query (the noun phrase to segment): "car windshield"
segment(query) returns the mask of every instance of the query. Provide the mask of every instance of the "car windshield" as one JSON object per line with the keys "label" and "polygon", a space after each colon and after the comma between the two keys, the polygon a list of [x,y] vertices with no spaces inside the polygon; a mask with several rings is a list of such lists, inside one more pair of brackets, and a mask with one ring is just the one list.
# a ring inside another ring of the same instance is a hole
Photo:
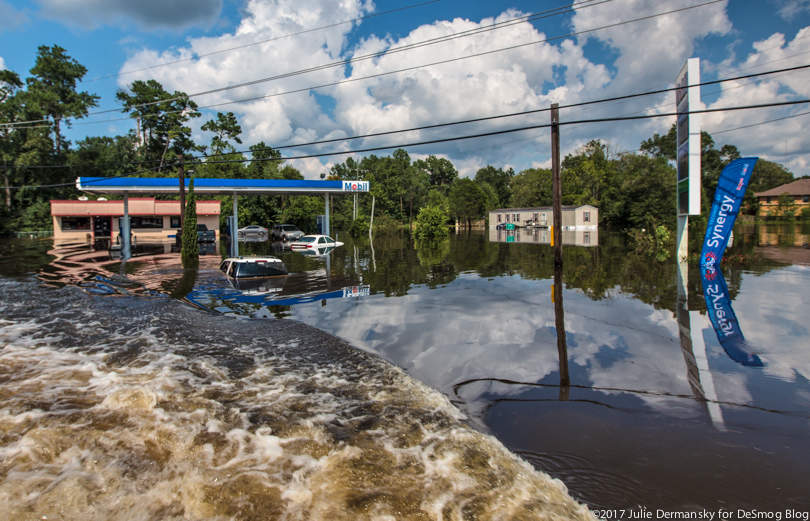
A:
{"label": "car windshield", "polygon": [[268,275],[268,268],[271,267],[277,268],[278,262],[263,262],[259,263],[253,262],[249,262],[245,263],[238,263],[238,277],[263,276]]}
{"label": "car windshield", "polygon": [[284,225],[281,227],[283,230],[290,231],[296,231],[297,229],[295,226],[291,225]]}
{"label": "car windshield", "polygon": [[312,236],[304,236],[298,241],[301,242],[314,242],[316,239],[316,237]]}

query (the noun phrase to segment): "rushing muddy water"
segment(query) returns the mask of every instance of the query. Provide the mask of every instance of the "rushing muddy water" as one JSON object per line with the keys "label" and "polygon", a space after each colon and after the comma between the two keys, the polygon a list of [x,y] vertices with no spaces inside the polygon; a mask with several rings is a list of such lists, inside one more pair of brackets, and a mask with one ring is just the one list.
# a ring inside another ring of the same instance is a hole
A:
{"label": "rushing muddy water", "polygon": [[770,226],[740,231],[724,265],[729,295],[750,351],[763,364],[748,366],[720,339],[708,319],[699,272],[686,268],[681,292],[677,267],[629,252],[618,237],[603,233],[587,246],[566,246],[562,271],[555,273],[549,246],[472,234],[425,246],[400,235],[352,241],[325,257],[302,256],[271,243],[242,244],[243,253],[274,253],[285,259],[291,275],[251,286],[228,281],[218,270],[218,251],[203,255],[200,270],[183,272],[171,245],[138,245],[136,256],[123,264],[103,245],[12,242],[0,254],[0,344],[3,348],[0,364],[0,518],[84,518],[87,511],[101,519],[520,519],[589,517],[568,495],[597,509],[736,510],[810,512],[810,342],[806,311],[810,302],[810,264],[804,227],[783,231]]}
{"label": "rushing muddy water", "polygon": [[169,298],[93,297],[75,287],[48,290],[33,280],[0,280],[0,354],[0,519],[466,519],[589,518],[589,512],[569,498],[562,483],[532,469],[492,438],[462,425],[458,411],[442,396],[385,362],[299,322],[242,320],[195,309]]}

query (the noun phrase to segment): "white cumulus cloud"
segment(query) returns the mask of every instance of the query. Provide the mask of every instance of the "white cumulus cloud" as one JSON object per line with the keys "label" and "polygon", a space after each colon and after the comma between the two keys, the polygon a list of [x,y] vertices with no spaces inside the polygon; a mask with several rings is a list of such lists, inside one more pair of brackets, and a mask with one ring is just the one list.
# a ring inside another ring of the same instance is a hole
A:
{"label": "white cumulus cloud", "polygon": [[[162,62],[185,61],[120,77],[121,87],[137,78],[154,77],[168,88],[193,94],[244,83],[248,85],[195,97],[199,105],[238,114],[246,145],[261,141],[274,146],[399,129],[544,108],[552,103],[571,104],[612,95],[670,87],[686,59],[694,55],[696,43],[709,35],[729,35],[733,29],[724,2],[543,43],[547,39],[574,31],[584,31],[696,4],[690,0],[666,3],[629,0],[577,10],[571,19],[571,27],[558,27],[550,34],[525,21],[500,29],[397,52],[398,48],[483,28],[525,15],[513,8],[479,21],[462,18],[433,21],[396,37],[371,34],[356,42],[348,38],[357,23],[335,24],[371,13],[375,6],[356,0],[338,3],[321,0],[248,0],[240,23],[234,32],[212,37],[190,38],[184,47],[162,52],[147,49],[134,54],[121,71],[139,70]],[[513,165],[517,170],[549,162],[548,129],[538,129],[478,139],[452,141],[410,149],[411,156],[433,154],[449,158],[464,176],[471,176],[484,165]],[[528,115],[289,150],[290,155],[403,144],[549,123],[547,111]],[[565,155],[593,139],[603,139],[613,151],[634,150],[654,132],[667,132],[672,117],[631,122],[563,126],[561,149]],[[789,98],[790,93],[806,96],[810,83],[800,76],[785,76],[739,88],[727,84],[713,106]],[[757,43],[740,65],[722,64],[725,73],[790,63],[809,50],[801,32],[790,42],[781,34]],[[671,94],[561,110],[561,121],[673,111]],[[740,144],[744,153],[770,154],[777,159],[777,140],[781,144],[782,158],[797,169],[804,163],[799,153],[808,146],[802,136],[775,133],[764,140],[729,139]],[[709,132],[750,120],[750,114],[727,113],[705,118]],[[346,156],[297,162],[313,178]],[[332,27],[307,33],[305,37],[288,35],[322,26]],[[587,46],[595,42],[611,52],[595,52]],[[320,67],[347,59],[356,60],[347,65]],[[716,70],[718,65],[704,61],[704,70]],[[311,73],[286,74],[311,68]],[[790,130],[800,120],[783,125]],[[383,51],[382,56],[363,58]],[[749,152],[748,144],[760,147]]]}

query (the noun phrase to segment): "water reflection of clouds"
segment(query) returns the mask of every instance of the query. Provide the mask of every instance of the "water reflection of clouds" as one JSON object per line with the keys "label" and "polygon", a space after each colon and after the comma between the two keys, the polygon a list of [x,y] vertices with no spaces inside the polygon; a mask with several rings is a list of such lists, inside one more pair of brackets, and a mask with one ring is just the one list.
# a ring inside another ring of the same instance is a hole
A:
{"label": "water reflection of clouds", "polygon": [[[559,370],[553,309],[550,299],[550,280],[528,281],[513,276],[486,280],[472,274],[467,274],[437,291],[415,286],[406,297],[388,299],[378,296],[367,299],[350,309],[339,312],[340,321],[334,320],[323,310],[300,308],[293,310],[294,318],[319,325],[361,347],[381,355],[406,369],[419,379],[446,392],[459,382],[483,378],[497,378],[527,383],[556,381],[554,376]],[[619,389],[634,389],[691,396],[674,320],[670,312],[657,310],[635,299],[622,295],[596,302],[576,290],[564,294],[572,383]],[[482,394],[471,396],[472,388],[464,391],[465,399],[476,399],[486,393],[508,396],[525,392],[523,386],[494,384],[474,386]],[[642,400],[675,411],[674,399],[643,394]],[[696,404],[690,401],[684,407],[693,410]],[[622,391],[603,391],[614,394]]]}
{"label": "water reflection of clouds", "polygon": [[765,361],[765,367],[761,370],[767,375],[795,383],[799,374],[803,380],[810,379],[810,349],[808,349],[808,338],[810,334],[808,327],[807,318],[810,307],[810,268],[801,266],[791,266],[760,275],[744,274],[740,287],[740,292],[733,304],[748,342]]}
{"label": "water reflection of clouds", "polygon": [[[342,301],[324,308],[294,307],[293,317],[320,327],[397,364],[421,380],[449,394],[457,383],[480,379],[500,379],[514,382],[556,384],[560,380],[550,280],[525,280],[515,276],[486,279],[467,272],[449,284],[436,289],[415,285],[406,296],[393,298],[374,295],[346,306]],[[695,355],[681,351],[678,325],[671,311],[657,309],[619,291],[610,291],[610,297],[594,301],[578,290],[565,290],[564,299],[569,363],[572,383],[596,388],[604,395],[619,396],[635,390],[644,393],[631,393],[645,406],[678,418],[704,415],[705,408],[700,401],[687,399],[695,395],[689,383],[686,358]],[[780,390],[781,403],[768,394],[770,386],[762,383],[762,373],[791,381],[810,375],[810,351],[806,350],[807,328],[801,321],[808,302],[803,292],[810,269],[793,267],[757,276],[744,274],[740,294],[734,303],[746,335],[767,361],[766,368],[745,368],[730,360],[720,345],[705,314],[700,316],[692,335],[702,335],[707,348],[709,372],[701,372],[701,379],[711,378],[720,402],[747,404],[782,409],[796,409],[796,401],[806,404],[801,386]],[[472,412],[494,396],[514,397],[528,391],[526,386],[489,380],[465,386],[461,394]]]}

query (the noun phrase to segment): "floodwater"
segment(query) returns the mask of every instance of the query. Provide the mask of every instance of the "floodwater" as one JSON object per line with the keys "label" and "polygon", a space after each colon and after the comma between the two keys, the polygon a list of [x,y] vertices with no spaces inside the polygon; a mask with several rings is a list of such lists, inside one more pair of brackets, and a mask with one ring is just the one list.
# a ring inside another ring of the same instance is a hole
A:
{"label": "floodwater", "polygon": [[810,262],[807,225],[739,227],[721,273],[743,342],[731,346],[710,322],[700,272],[693,266],[683,269],[628,250],[621,237],[607,232],[567,239],[562,270],[555,270],[551,248],[537,235],[462,234],[435,244],[418,244],[401,235],[350,240],[326,256],[303,256],[271,243],[241,243],[241,254],[276,254],[286,262],[291,275],[248,286],[230,283],[218,270],[219,248],[202,257],[199,271],[183,272],[170,245],[138,245],[133,258],[123,263],[102,245],[23,241],[7,242],[0,251],[0,518],[237,519],[487,519],[586,518],[591,515],[569,497],[608,517],[602,509],[738,510],[810,512],[810,325]]}

